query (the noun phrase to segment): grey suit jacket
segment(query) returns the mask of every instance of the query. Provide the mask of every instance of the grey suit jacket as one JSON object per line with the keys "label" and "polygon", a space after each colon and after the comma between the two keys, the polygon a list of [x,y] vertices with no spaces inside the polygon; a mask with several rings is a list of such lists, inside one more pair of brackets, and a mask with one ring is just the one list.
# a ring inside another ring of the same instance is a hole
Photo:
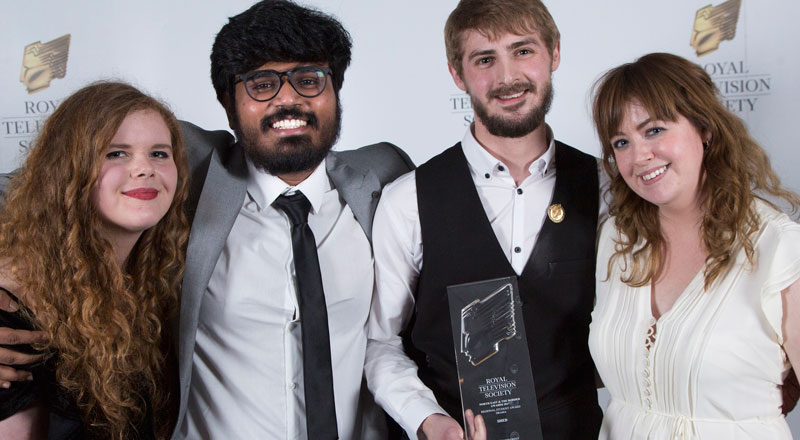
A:
{"label": "grey suit jacket", "polygon": [[[186,414],[188,394],[192,372],[192,361],[201,303],[213,270],[244,200],[246,191],[247,170],[242,149],[234,145],[234,138],[226,131],[206,131],[183,121],[182,126],[188,151],[192,181],[188,209],[192,225],[188,246],[177,335],[180,387],[180,401],[177,432]],[[327,160],[327,172],[334,186],[352,211],[370,242],[373,215],[383,186],[415,166],[403,151],[387,142],[368,146],[355,150],[330,153]]]}
{"label": "grey suit jacket", "polygon": [[2,209],[4,205],[7,196],[8,186],[12,177],[13,177],[13,173],[5,174],[0,174],[0,209]]}

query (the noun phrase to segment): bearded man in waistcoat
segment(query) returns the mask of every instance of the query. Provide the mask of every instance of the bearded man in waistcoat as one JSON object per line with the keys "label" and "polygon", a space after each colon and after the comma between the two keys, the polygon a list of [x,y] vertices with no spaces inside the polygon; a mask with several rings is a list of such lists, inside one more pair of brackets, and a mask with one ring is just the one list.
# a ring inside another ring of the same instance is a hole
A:
{"label": "bearded man in waistcoat", "polygon": [[598,405],[593,366],[587,340],[594,295],[595,243],[599,201],[597,159],[558,141],[545,121],[553,96],[551,76],[560,64],[560,35],[551,15],[539,0],[462,0],[449,17],[444,31],[449,70],[457,86],[470,96],[475,118],[461,141],[386,188],[372,226],[377,282],[369,325],[366,370],[369,386],[379,404],[402,426],[409,438],[448,439],[463,438],[460,394],[446,288],[452,285],[510,276],[517,276],[543,439],[597,439],[602,414]]}

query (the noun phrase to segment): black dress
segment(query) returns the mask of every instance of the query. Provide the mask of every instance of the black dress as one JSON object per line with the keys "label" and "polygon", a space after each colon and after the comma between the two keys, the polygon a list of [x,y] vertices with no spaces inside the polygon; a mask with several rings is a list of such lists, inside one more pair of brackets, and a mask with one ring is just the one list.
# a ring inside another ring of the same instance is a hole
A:
{"label": "black dress", "polygon": [[[73,397],[55,380],[55,367],[57,359],[57,352],[41,362],[25,365],[14,365],[18,369],[33,372],[33,381],[13,382],[9,389],[0,388],[0,421],[5,419],[26,408],[37,401],[43,403],[49,411],[49,423],[48,440],[71,440],[101,438],[91,432],[81,418],[80,412]],[[125,438],[145,440],[155,439],[152,410],[149,399],[144,399],[147,403],[143,420]],[[34,330],[34,326],[29,322],[21,312],[11,313],[0,310],[0,327],[28,330]],[[39,353],[29,345],[0,345],[5,348],[30,354]]]}

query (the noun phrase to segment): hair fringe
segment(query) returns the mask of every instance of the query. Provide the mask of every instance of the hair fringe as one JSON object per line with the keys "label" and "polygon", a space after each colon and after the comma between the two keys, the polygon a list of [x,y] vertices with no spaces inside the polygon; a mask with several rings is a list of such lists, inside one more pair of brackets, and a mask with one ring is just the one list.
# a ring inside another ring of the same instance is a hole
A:
{"label": "hair fringe", "polygon": [[675,121],[679,114],[688,119],[699,133],[709,133],[710,141],[704,152],[702,168],[704,181],[700,189],[703,202],[702,239],[708,255],[704,272],[704,286],[706,290],[729,269],[738,246],[742,247],[750,264],[755,264],[754,234],[760,230],[760,220],[753,201],[761,199],[777,209],[779,208],[765,197],[787,201],[793,215],[800,207],[800,196],[782,187],[779,178],[772,168],[766,152],[749,134],[743,121],[724,107],[719,98],[719,93],[710,77],[701,67],[675,55],[664,53],[652,53],[611,70],[601,77],[594,87],[593,117],[602,148],[603,167],[611,179],[608,191],[611,195],[608,214],[615,216],[620,238],[608,263],[607,273],[610,277],[613,263],[619,258],[632,255],[630,275],[622,277],[622,281],[637,288],[651,282],[662,269],[666,244],[661,233],[657,207],[636,195],[625,183],[616,166],[611,139],[621,123],[628,105],[637,100],[654,119]]}

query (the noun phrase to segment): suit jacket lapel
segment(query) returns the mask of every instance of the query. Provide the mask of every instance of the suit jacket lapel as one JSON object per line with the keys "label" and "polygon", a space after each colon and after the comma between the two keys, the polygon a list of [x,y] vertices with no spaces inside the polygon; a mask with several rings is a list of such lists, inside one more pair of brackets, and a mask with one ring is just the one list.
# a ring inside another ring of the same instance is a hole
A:
{"label": "suit jacket lapel", "polygon": [[[214,151],[210,161],[208,171],[192,225],[187,252],[185,272],[181,299],[179,340],[178,345],[181,402],[178,415],[182,421],[186,410],[196,333],[202,299],[217,261],[244,201],[247,185],[247,168],[241,148],[234,145],[226,165],[218,150]],[[349,165],[332,153],[328,157],[326,170],[334,186],[352,211],[367,236],[371,240],[371,226],[381,187],[378,177],[368,169],[359,169]]]}
{"label": "suit jacket lapel", "polygon": [[246,180],[247,172],[241,148],[234,146],[227,165],[223,163],[218,150],[214,151],[210,161],[208,171],[191,228],[186,259],[186,271],[184,277],[180,310],[179,353],[182,394],[187,389],[201,302],[212,273],[226,240],[242,206],[246,191]]}
{"label": "suit jacket lapel", "polygon": [[340,195],[351,209],[371,243],[371,230],[373,216],[376,209],[381,187],[378,177],[368,169],[359,169],[348,164],[337,156],[335,152],[331,152],[327,159],[327,173]]}

